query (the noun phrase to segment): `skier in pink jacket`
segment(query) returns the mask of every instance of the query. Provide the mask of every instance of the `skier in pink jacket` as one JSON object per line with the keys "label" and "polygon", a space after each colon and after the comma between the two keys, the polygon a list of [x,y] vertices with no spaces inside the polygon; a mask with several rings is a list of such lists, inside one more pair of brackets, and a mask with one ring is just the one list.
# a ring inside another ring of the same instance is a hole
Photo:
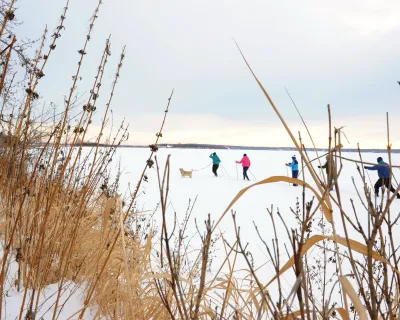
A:
{"label": "skier in pink jacket", "polygon": [[249,157],[248,158],[247,154],[244,154],[242,159],[240,160],[242,161],[236,161],[237,164],[242,164],[243,170],[243,177],[245,181],[246,179],[249,181],[250,181],[249,177],[247,176],[247,172],[251,164]]}

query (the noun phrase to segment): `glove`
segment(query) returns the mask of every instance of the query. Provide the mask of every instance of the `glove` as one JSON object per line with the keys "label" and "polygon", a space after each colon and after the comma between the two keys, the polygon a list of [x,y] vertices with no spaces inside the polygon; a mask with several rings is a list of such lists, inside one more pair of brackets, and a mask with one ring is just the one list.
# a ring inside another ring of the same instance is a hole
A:
{"label": "glove", "polygon": [[321,166],[318,166],[318,168],[321,168]]}
{"label": "glove", "polygon": [[370,167],[364,166],[364,169],[368,169]]}

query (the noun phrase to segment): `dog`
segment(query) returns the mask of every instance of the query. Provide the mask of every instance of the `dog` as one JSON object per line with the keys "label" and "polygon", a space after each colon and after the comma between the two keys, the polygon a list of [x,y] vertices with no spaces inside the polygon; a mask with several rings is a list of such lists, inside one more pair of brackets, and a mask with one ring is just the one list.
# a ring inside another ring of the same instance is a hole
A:
{"label": "dog", "polygon": [[192,171],[186,171],[181,168],[179,169],[181,173],[181,177],[187,177],[192,178]]}

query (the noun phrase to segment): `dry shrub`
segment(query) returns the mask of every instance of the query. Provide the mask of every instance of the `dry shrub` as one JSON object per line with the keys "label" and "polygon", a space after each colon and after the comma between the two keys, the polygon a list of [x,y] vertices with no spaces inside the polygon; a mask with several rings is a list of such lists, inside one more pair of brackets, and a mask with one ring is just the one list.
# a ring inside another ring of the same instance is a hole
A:
{"label": "dry shrub", "polygon": [[[151,254],[153,235],[149,228],[145,240],[143,233],[135,231],[129,221],[142,216],[132,208],[145,173],[157,148],[153,147],[144,168],[142,178],[138,183],[135,195],[128,199],[122,199],[118,194],[118,178],[114,184],[108,179],[108,169],[117,148],[128,136],[126,127],[121,125],[107,146],[102,145],[102,137],[105,132],[115,90],[122,69],[125,52],[124,48],[118,60],[113,84],[106,101],[99,99],[100,93],[106,96],[102,83],[111,54],[111,41],[107,39],[91,89],[83,108],[77,105],[75,97],[81,68],[87,56],[86,49],[94,31],[101,5],[100,0],[91,18],[88,33],[83,37],[84,43],[78,50],[79,63],[64,103],[64,109],[52,118],[52,110],[41,110],[36,107],[39,95],[36,91],[41,78],[45,76],[46,64],[57,49],[57,42],[66,28],[67,5],[63,11],[59,23],[50,39],[46,28],[36,55],[25,65],[28,69],[28,76],[23,88],[23,100],[18,101],[22,108],[14,108],[13,102],[6,97],[11,91],[5,84],[12,85],[12,64],[3,64],[0,92],[3,98],[2,127],[0,158],[0,204],[1,234],[4,245],[0,279],[0,309],[4,306],[4,293],[11,281],[23,298],[19,317],[35,318],[43,301],[42,292],[50,284],[57,284],[56,301],[46,315],[57,319],[70,295],[76,294],[76,288],[82,287],[85,293],[83,309],[70,311],[73,318],[85,318],[86,308],[94,305],[99,315],[114,318],[148,319],[155,315],[165,317],[165,310],[158,295],[154,281],[147,275],[151,273]],[[3,23],[0,34],[3,43],[10,43],[2,52],[2,58],[16,65],[19,58],[13,50],[18,43],[18,39],[8,37],[9,12],[13,10],[14,0],[3,9]],[[84,149],[93,115],[98,109],[104,112],[100,131],[88,148]],[[17,264],[18,271],[16,276],[10,271],[14,260]],[[162,135],[163,124],[157,135],[155,146]]]}

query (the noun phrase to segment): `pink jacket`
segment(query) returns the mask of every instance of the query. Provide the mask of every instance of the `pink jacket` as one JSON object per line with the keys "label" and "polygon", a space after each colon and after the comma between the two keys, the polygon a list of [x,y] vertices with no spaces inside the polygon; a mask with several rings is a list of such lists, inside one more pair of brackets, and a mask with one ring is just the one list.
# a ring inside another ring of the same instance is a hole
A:
{"label": "pink jacket", "polygon": [[242,167],[250,167],[251,163],[249,158],[248,156],[244,156],[241,161],[236,161],[236,163],[241,163],[242,165]]}

